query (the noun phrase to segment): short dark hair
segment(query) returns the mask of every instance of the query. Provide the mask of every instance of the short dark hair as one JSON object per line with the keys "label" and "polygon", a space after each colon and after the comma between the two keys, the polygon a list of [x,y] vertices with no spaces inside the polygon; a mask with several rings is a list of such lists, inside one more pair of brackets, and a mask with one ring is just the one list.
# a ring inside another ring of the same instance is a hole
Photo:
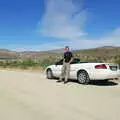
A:
{"label": "short dark hair", "polygon": [[69,46],[65,46],[65,48],[69,48]]}

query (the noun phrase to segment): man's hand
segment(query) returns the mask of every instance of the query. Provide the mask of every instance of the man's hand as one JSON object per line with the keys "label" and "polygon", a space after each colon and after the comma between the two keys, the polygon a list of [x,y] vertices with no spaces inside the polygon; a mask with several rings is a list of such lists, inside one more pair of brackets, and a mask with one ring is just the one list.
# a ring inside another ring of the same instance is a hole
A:
{"label": "man's hand", "polygon": [[73,58],[71,58],[71,61],[70,59],[69,64],[73,61]]}
{"label": "man's hand", "polygon": [[65,63],[65,59],[63,57],[63,63]]}

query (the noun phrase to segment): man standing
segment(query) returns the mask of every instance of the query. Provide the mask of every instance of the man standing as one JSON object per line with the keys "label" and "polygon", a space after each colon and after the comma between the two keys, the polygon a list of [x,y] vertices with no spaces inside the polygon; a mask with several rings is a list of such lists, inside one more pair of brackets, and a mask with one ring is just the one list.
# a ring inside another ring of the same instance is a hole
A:
{"label": "man standing", "polygon": [[65,79],[64,78],[64,83],[65,85],[68,81],[68,79],[70,72],[70,63],[71,63],[73,59],[73,55],[71,51],[70,53],[69,47],[67,45],[64,50],[64,54],[63,63],[61,74],[59,80],[56,82],[62,82],[64,77]]}

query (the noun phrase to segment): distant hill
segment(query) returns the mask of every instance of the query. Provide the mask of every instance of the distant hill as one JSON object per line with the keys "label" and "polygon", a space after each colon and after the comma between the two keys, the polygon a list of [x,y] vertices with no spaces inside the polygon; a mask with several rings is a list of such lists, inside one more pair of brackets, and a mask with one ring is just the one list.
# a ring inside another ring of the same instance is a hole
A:
{"label": "distant hill", "polygon": [[9,59],[13,58],[14,59],[19,58],[19,53],[14,51],[12,51],[5,49],[0,49],[0,59]]}
{"label": "distant hill", "polygon": [[[59,49],[46,51],[28,51],[20,52],[12,51],[5,49],[0,49],[0,59],[20,59],[18,58],[25,59],[29,58],[34,59],[39,59],[46,58],[48,56],[60,56],[63,52],[63,48]],[[82,58],[89,59],[93,58],[96,59],[101,57],[102,58],[106,59],[110,57],[120,56],[120,47],[110,46],[105,46],[101,47],[95,48],[90,49],[78,50],[73,51],[74,55],[78,56]]]}
{"label": "distant hill", "polygon": [[52,53],[56,53],[60,54],[64,52],[64,48],[60,48],[62,49],[58,49],[46,51],[47,52]]}
{"label": "distant hill", "polygon": [[74,51],[75,54],[80,54],[86,56],[84,55],[89,56],[94,56],[103,57],[107,56],[105,57],[110,56],[108,57],[113,56],[120,56],[120,47],[110,46],[102,46],[104,47],[92,48],[92,49],[78,50]]}

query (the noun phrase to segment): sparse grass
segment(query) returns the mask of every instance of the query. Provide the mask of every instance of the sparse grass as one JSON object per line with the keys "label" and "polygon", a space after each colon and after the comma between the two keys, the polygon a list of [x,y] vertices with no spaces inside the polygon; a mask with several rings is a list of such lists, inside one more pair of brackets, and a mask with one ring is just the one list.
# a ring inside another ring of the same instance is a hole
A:
{"label": "sparse grass", "polygon": [[[45,57],[41,57],[41,58],[36,60],[32,59],[18,60],[4,60],[0,61],[0,67],[3,68],[15,69],[34,70],[38,70],[42,71],[48,66],[55,63],[55,62],[60,60],[62,56],[47,56]],[[95,57],[91,56],[83,56],[79,54],[75,54],[73,55],[77,58],[80,58],[81,61],[88,62],[114,62],[120,64],[120,56],[114,56],[108,57],[102,56],[104,57],[100,56],[102,57],[93,56]]]}
{"label": "sparse grass", "polygon": [[26,69],[33,70],[43,70],[48,66],[55,63],[58,59],[55,57],[46,57],[48,58],[44,58],[37,60],[33,60],[29,59],[25,60],[14,60],[16,61],[8,60],[0,61],[0,67],[2,68],[17,69],[24,69],[28,70]]}

